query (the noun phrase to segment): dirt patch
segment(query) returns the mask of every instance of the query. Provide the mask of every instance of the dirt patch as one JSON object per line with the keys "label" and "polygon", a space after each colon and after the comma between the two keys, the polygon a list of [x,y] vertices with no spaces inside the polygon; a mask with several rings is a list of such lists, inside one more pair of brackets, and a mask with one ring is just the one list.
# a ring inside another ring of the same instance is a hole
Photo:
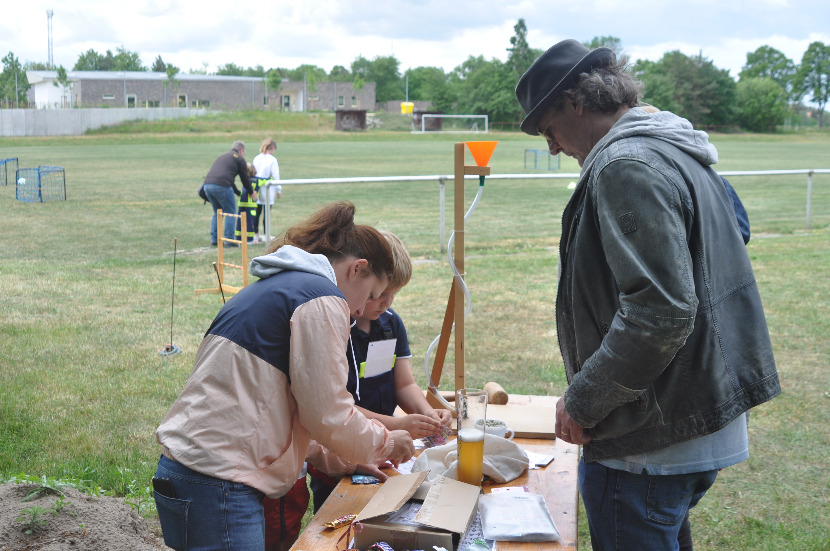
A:
{"label": "dirt patch", "polygon": [[[168,548],[164,545],[158,528],[137,514],[123,499],[111,497],[94,497],[70,488],[63,489],[63,504],[56,513],[56,502],[59,498],[54,494],[47,494],[30,501],[23,501],[27,494],[37,486],[10,483],[0,485],[0,551],[155,551]],[[38,517],[43,522],[33,521],[34,508],[43,509]]]}

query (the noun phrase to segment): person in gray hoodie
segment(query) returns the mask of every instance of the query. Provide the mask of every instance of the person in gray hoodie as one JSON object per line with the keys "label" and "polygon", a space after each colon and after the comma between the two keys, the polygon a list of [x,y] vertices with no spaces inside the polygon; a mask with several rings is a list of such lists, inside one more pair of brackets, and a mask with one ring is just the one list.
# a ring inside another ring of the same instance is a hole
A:
{"label": "person in gray hoodie", "polygon": [[713,167],[719,156],[704,132],[695,131],[689,122],[667,111],[651,114],[639,107],[642,86],[607,47],[590,50],[574,39],[551,46],[521,77],[515,92],[527,115],[520,126],[525,133],[546,138],[550,152],[574,156],[582,168],[577,186],[563,213],[559,255],[560,270],[556,306],[557,334],[569,385],[556,407],[556,437],[584,447],[577,477],[595,551],[617,549],[676,550],[682,520],[714,482],[719,470],[748,459],[747,411],[781,393],[759,291],[727,189]]}
{"label": "person in gray hoodie", "polygon": [[279,498],[292,488],[306,460],[331,477],[360,471],[386,479],[377,466],[389,461],[396,465],[412,457],[415,448],[407,430],[391,430],[360,413],[346,387],[348,367],[345,351],[350,329],[350,316],[360,317],[368,300],[377,299],[386,287],[393,268],[392,252],[385,238],[373,227],[354,224],[354,204],[343,201],[329,204],[307,220],[289,229],[281,239],[273,240],[269,254],[252,259],[249,271],[260,279],[242,290],[225,304],[208,329],[199,348],[189,380],[156,431],[161,455],[153,483],[155,500],[166,546],[179,550],[263,550],[266,541],[262,497]]}

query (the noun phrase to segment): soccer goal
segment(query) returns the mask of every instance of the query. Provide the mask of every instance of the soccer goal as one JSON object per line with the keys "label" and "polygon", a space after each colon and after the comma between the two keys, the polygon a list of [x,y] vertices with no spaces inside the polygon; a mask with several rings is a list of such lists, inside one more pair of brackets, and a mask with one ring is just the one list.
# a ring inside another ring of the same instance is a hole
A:
{"label": "soccer goal", "polygon": [[18,168],[18,158],[14,158],[0,159],[0,185],[6,186],[13,180]]}
{"label": "soccer goal", "polygon": [[43,202],[51,200],[66,200],[65,172],[63,167],[55,166],[40,166],[36,168],[25,168],[16,170],[16,199],[23,202]]}
{"label": "soccer goal", "polygon": [[420,128],[417,124],[413,125],[412,133],[424,133],[428,132],[445,133],[488,133],[489,127],[489,119],[488,115],[463,115],[431,114],[425,113],[420,115]]}

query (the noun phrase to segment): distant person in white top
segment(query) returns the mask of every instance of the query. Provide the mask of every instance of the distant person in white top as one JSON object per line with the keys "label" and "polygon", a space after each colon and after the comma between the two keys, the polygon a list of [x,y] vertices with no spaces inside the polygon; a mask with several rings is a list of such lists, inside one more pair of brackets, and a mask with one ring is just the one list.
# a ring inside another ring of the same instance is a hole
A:
{"label": "distant person in white top", "polygon": [[[262,143],[260,147],[260,153],[252,161],[256,171],[256,177],[259,187],[280,180],[279,167],[278,162],[274,154],[277,148],[276,142],[271,138],[267,138]],[[254,222],[254,243],[265,243],[273,238],[266,233],[265,223],[262,214],[266,198],[262,193],[257,199],[257,207]],[[269,211],[273,205],[275,197],[280,197],[282,189],[281,185],[271,185],[268,199]],[[262,220],[263,233],[260,236],[259,229],[261,218]]]}

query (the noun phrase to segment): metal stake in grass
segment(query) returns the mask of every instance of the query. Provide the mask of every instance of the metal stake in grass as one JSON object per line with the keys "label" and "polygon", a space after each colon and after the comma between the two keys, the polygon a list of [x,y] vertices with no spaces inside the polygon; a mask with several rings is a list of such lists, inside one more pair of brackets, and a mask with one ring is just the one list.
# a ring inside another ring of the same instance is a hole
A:
{"label": "metal stake in grass", "polygon": [[212,263],[212,264],[216,273],[219,284],[219,289],[222,295],[223,303],[223,305],[226,301],[222,285],[221,277],[219,274],[216,261]]}
{"label": "metal stake in grass", "polygon": [[173,272],[173,276],[171,300],[171,310],[170,333],[170,343],[158,351],[160,355],[167,357],[180,353],[181,351],[180,347],[174,344],[173,343],[173,319],[174,307],[175,285],[175,272],[176,262],[177,242],[177,238],[174,238]]}

